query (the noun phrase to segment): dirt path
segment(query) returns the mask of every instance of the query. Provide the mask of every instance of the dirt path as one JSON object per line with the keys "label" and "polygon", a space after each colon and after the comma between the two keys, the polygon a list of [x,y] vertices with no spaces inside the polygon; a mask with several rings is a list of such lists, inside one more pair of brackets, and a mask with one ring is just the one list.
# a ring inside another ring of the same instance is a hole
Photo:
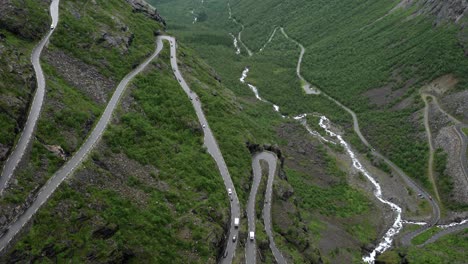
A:
{"label": "dirt path", "polygon": [[424,125],[426,132],[428,140],[429,148],[428,174],[428,176],[430,181],[433,186],[433,189],[437,199],[439,202],[441,201],[437,186],[435,181],[434,174],[434,152],[435,152],[433,144],[432,135],[430,128],[429,121],[429,107],[430,107],[429,103],[427,99],[428,95],[423,93],[422,92],[421,96],[425,104],[424,115]]}

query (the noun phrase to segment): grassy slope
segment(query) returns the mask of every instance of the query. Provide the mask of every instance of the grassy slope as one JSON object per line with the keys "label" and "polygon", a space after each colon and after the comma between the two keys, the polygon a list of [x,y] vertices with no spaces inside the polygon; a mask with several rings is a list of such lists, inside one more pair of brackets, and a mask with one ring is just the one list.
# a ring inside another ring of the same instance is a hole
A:
{"label": "grassy slope", "polygon": [[[406,109],[397,111],[390,110],[392,103],[386,107],[378,107],[370,105],[362,93],[372,88],[380,87],[388,83],[392,73],[398,70],[402,80],[394,85],[394,89],[402,88],[407,80],[414,79],[417,83],[411,86],[404,97],[411,96],[421,83],[448,73],[455,73],[458,78],[464,80],[468,67],[461,48],[456,38],[457,29],[450,25],[432,28],[432,19],[420,16],[408,21],[404,21],[411,11],[398,11],[370,27],[359,30],[381,16],[390,9],[392,3],[387,1],[348,1],[306,2],[302,1],[284,2],[277,8],[270,9],[278,0],[257,2],[241,2],[233,7],[234,12],[246,25],[244,40],[256,48],[261,37],[256,35],[263,23],[253,23],[253,20],[262,20],[264,24],[283,25],[292,38],[296,38],[305,45],[308,50],[305,56],[303,70],[305,77],[358,113],[365,133],[374,145],[380,149],[412,176],[428,184],[424,175],[427,156],[427,147],[424,141],[416,137],[420,128],[412,126],[409,121],[411,116],[420,106],[416,104]],[[268,7],[271,12],[261,12]],[[284,13],[295,15],[283,16]]]}
{"label": "grassy slope", "polygon": [[[94,153],[77,175],[92,173],[96,181],[92,183],[75,179],[61,187],[50,203],[41,211],[30,233],[14,248],[32,257],[36,256],[51,243],[58,253],[57,260],[73,259],[78,262],[85,261],[91,255],[95,256],[95,261],[106,262],[126,254],[148,263],[161,262],[184,263],[190,256],[193,262],[202,263],[213,262],[216,255],[217,246],[207,242],[220,237],[224,223],[228,216],[228,204],[221,179],[218,174],[211,156],[202,148],[202,134],[188,100],[172,76],[170,67],[164,61],[169,62],[169,56],[166,52],[144,75],[140,76],[133,82],[134,88],[129,96],[135,100],[130,110],[119,109],[118,122],[113,124],[107,132],[99,150]],[[102,181],[113,181],[114,175],[99,165],[117,153],[122,153],[142,166],[150,166],[158,169],[150,171],[152,179],[148,182],[137,175],[125,175],[125,181],[120,184],[128,187],[131,192],[142,193],[143,201],[135,200],[128,193],[116,190],[107,186],[101,187]],[[118,226],[118,231],[112,238],[104,240],[96,238],[93,233],[96,229],[96,218],[101,220],[108,226]],[[78,214],[92,217],[83,221],[76,227]],[[178,233],[185,228],[190,228],[190,235],[188,239]],[[63,207],[68,208],[58,221],[57,215]],[[162,190],[154,185],[163,181],[167,186]],[[63,232],[50,233],[50,226]]]}
{"label": "grassy slope", "polygon": [[[248,98],[252,100],[253,95],[246,85],[240,83],[239,78],[245,66],[250,66],[250,72],[247,81],[257,86],[262,97],[280,106],[283,114],[293,115],[305,112],[319,111],[328,115],[336,122],[349,127],[349,116],[340,109],[336,108],[332,103],[321,96],[317,97],[304,96],[295,74],[295,68],[299,52],[299,48],[286,39],[279,33],[264,51],[249,58],[245,56],[236,56],[229,32],[238,32],[233,23],[227,20],[228,15],[225,3],[217,1],[205,2],[205,8],[200,6],[199,2],[183,1],[155,1],[155,5],[165,16],[168,23],[168,30],[193,48],[216,69],[224,84],[242,98]],[[312,208],[302,205],[301,210],[302,220],[295,219],[295,221],[316,221],[318,225],[323,225],[316,217],[304,212],[316,211],[318,215],[324,210],[330,214],[339,214],[345,219],[350,218],[349,210],[355,210],[354,205],[361,203],[363,207],[369,201],[359,192],[343,183],[330,189],[324,189],[312,184],[308,185],[311,190],[320,191],[326,194],[323,201],[319,201],[322,206],[328,197],[334,197],[343,202],[336,206],[326,206],[322,209]],[[345,231],[354,236],[358,237],[357,244],[364,245],[376,237],[375,226],[369,223],[363,223]],[[303,190],[297,196],[309,202],[306,204],[313,204],[318,201],[310,199],[312,192],[300,187],[305,186],[302,179],[303,175],[295,173],[290,177],[294,182],[293,186]],[[296,260],[307,258],[313,255],[304,255],[301,248],[303,244],[294,245],[290,244],[281,247]],[[205,22],[192,24],[193,18],[189,11],[194,8],[196,13],[205,13],[207,17]],[[254,100],[256,107],[267,108],[271,112],[271,106]],[[359,259],[360,253],[355,249],[349,249],[355,259]],[[308,241],[315,245],[319,240],[302,237],[303,242]],[[357,211],[358,218],[369,213],[367,210]],[[322,233],[323,229],[310,233],[314,235]],[[230,153],[225,151],[228,163]],[[267,38],[272,30],[266,33]],[[350,196],[352,203],[348,203]],[[265,118],[257,115],[256,118]],[[331,255],[326,258],[335,258]],[[295,231],[291,232],[293,238]],[[278,233],[276,237],[282,237]],[[329,254],[337,254],[336,251]]]}
{"label": "grassy slope", "polygon": [[390,251],[379,257],[379,260],[383,263],[394,264],[401,263],[401,256],[404,256],[408,263],[423,264],[458,263],[456,264],[466,263],[466,249],[468,245],[468,230],[466,230],[461,232],[443,237],[437,241],[421,248],[416,246],[411,247],[402,253],[398,254],[394,251]]}
{"label": "grassy slope", "polygon": [[[453,73],[464,83],[468,66],[456,36],[457,28],[449,24],[434,28],[430,17],[421,16],[408,20],[404,19],[414,10],[400,10],[371,26],[363,28],[385,14],[396,4],[388,1],[288,1],[269,0],[265,1],[231,1],[233,16],[244,24],[243,40],[254,51],[258,51],[277,25],[284,26],[289,35],[304,44],[307,49],[303,64],[303,76],[357,112],[361,122],[362,130],[374,145],[412,176],[428,186],[425,167],[427,163],[427,143],[418,135],[422,129],[422,124],[411,122],[413,113],[422,107],[419,101],[399,111],[391,108],[405,98],[414,96],[417,89],[425,82],[447,73]],[[243,67],[250,64],[257,72],[252,71],[252,81],[259,84],[259,89],[265,98],[284,103],[283,108],[288,112],[303,110],[307,107],[326,114],[338,122],[344,119],[336,110],[317,105],[321,99],[314,98],[314,103],[294,99],[286,101],[298,88],[297,81],[290,81],[287,86],[283,86],[296,61],[297,48],[291,52],[291,45],[282,41],[282,47],[275,46],[275,51],[289,51],[290,55],[272,57],[267,54],[255,55],[249,58],[235,56],[229,32],[236,34],[240,28],[228,20],[227,1],[208,1],[202,6],[197,2],[181,0],[175,1],[153,0],[162,12],[172,19],[168,21],[169,29],[195,47],[200,54],[212,64],[229,83],[229,87],[239,94],[246,94],[245,87],[239,87],[238,79]],[[381,87],[391,82],[394,90],[409,85],[404,95],[385,106],[373,106],[362,94],[370,89]],[[204,13],[206,21],[192,25],[191,9],[195,9],[195,13]],[[288,97],[280,97],[277,90],[288,93]],[[275,69],[276,61],[280,61],[281,70]],[[398,80],[392,80],[392,74],[398,75]]]}
{"label": "grassy slope", "polygon": [[[48,14],[45,12],[46,4],[31,0],[26,0],[21,3],[18,1],[13,1],[13,6],[21,10],[14,15],[3,16],[0,20],[0,34],[3,35],[0,39],[0,64],[5,66],[0,72],[0,128],[0,144],[7,147],[12,147],[25,121],[23,117],[23,112],[28,112],[28,103],[34,87],[28,77],[33,75],[30,59],[30,55],[34,46],[48,27]],[[6,67],[7,65],[15,67],[9,68]],[[1,167],[4,161],[0,161]]]}
{"label": "grassy slope", "polygon": [[[90,2],[70,1],[65,2],[60,5],[60,24],[51,39],[50,49],[63,51],[86,63],[95,66],[100,73],[112,79],[118,80],[122,77],[154,50],[155,43],[153,33],[162,27],[155,21],[149,20],[142,14],[134,14],[130,6],[124,2],[117,0],[111,1],[98,1],[96,5]],[[36,133],[37,140],[33,144],[29,163],[22,169],[17,171],[18,184],[22,187],[7,192],[0,202],[7,205],[22,203],[29,193],[46,181],[48,177],[65,162],[47,151],[42,144],[61,146],[66,153],[72,154],[77,150],[104,109],[104,105],[99,105],[77,88],[73,87],[60,76],[53,67],[42,61],[43,69],[47,80],[46,89],[46,97]],[[109,47],[100,39],[104,31],[113,36],[123,35],[121,26],[128,26],[130,32],[134,34],[134,38],[126,53],[116,47]],[[120,15],[114,17],[114,13]]]}

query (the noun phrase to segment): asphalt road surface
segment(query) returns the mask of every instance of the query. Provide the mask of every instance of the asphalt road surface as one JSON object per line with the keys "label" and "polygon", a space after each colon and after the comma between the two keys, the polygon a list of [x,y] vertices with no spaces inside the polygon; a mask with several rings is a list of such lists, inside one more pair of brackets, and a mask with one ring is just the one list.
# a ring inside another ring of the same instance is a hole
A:
{"label": "asphalt road surface", "polygon": [[[50,37],[53,33],[54,30],[50,30],[48,33],[39,43],[34,49],[31,56],[31,61],[36,74],[37,87],[30,109],[28,117],[19,140],[4,165],[0,179],[0,196],[8,185],[8,183],[16,168],[20,162],[32,138],[42,107],[45,91],[45,78],[40,63],[40,56],[44,47],[48,42]],[[53,27],[57,26],[59,17],[59,0],[53,0],[50,6],[50,13]]]}
{"label": "asphalt road surface", "polygon": [[253,172],[261,177],[261,173],[260,160],[265,160],[268,164],[269,171],[265,196],[265,201],[263,211],[263,215],[265,230],[268,236],[269,240],[269,244],[276,261],[279,264],[286,264],[286,261],[274,242],[273,232],[272,229],[271,210],[273,187],[273,182],[276,174],[277,158],[275,154],[268,152],[263,152],[256,155],[253,160]]}
{"label": "asphalt road surface", "polygon": [[[268,176],[265,196],[264,201],[263,217],[264,221],[265,230],[268,236],[270,248],[271,249],[277,263],[281,264],[285,264],[286,262],[284,258],[276,246],[274,241],[271,223],[271,207],[273,183],[276,172],[277,158],[273,153],[264,151],[255,155],[252,160],[253,176],[253,182],[247,206],[248,232],[255,231],[255,223],[256,219],[255,208],[255,201],[262,176],[262,169],[260,165],[261,160],[268,162]],[[256,242],[247,237],[246,246],[246,251],[245,255],[247,264],[252,264],[256,263]]]}
{"label": "asphalt road surface", "polygon": [[468,142],[468,138],[466,134],[462,131],[462,128],[468,128],[468,125],[461,124],[457,124],[454,128],[461,142],[460,162],[466,179],[468,183],[468,161],[467,154]]}
{"label": "asphalt road surface", "polygon": [[176,50],[177,46],[175,38],[168,36],[159,36],[158,42],[162,39],[170,42],[171,64],[175,76],[182,88],[190,99],[195,110],[200,123],[202,125],[204,132],[204,144],[208,151],[215,161],[225,184],[226,190],[230,189],[232,190],[231,199],[231,221],[225,247],[226,257],[222,256],[220,263],[232,263],[236,248],[238,239],[232,241],[234,236],[238,237],[238,231],[239,229],[234,226],[234,218],[240,218],[240,207],[238,197],[225,162],[216,140],[210,128],[203,111],[202,108],[201,102],[196,93],[191,90],[183,78],[178,68],[177,59],[177,54]]}
{"label": "asphalt road surface", "polygon": [[317,88],[312,86],[301,74],[301,66],[303,58],[304,55],[306,50],[305,49],[303,45],[297,41],[289,37],[284,30],[285,29],[281,27],[280,29],[282,33],[285,37],[293,42],[300,47],[301,52],[298,60],[296,69],[296,73],[302,84],[302,87],[306,94],[316,94],[314,95],[320,94],[320,92]]}
{"label": "asphalt road surface", "polygon": [[424,246],[426,245],[434,242],[442,237],[453,233],[460,232],[468,228],[468,223],[466,223],[462,225],[459,225],[447,228],[435,234],[425,242],[420,246]]}
{"label": "asphalt road surface", "polygon": [[435,193],[438,200],[441,201],[436,182],[435,182],[433,165],[434,161],[434,154],[435,150],[433,144],[432,131],[431,133],[429,115],[430,105],[427,99],[427,98],[426,94],[422,93],[421,96],[425,104],[424,113],[424,126],[425,128],[428,141],[429,149],[428,173],[428,176],[431,183],[433,187]]}
{"label": "asphalt road surface", "polygon": [[114,110],[118,104],[120,98],[129,82],[139,73],[158,55],[162,48],[162,41],[158,38],[158,44],[154,53],[134,70],[125,76],[119,84],[97,124],[91,133],[84,143],[71,159],[54,174],[49,180],[40,190],[36,198],[29,208],[13,222],[10,225],[7,232],[0,238],[0,252],[6,248],[10,242],[48,199],[65,179],[69,175],[79,166],[96,143],[101,137],[104,131],[111,119]]}

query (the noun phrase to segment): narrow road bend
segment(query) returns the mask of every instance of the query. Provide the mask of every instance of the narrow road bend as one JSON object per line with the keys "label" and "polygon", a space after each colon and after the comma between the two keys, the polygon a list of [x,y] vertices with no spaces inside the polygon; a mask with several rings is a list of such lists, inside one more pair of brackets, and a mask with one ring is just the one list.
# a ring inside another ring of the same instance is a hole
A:
{"label": "narrow road bend", "polygon": [[[104,112],[90,135],[72,158],[67,161],[46,183],[39,191],[37,196],[28,209],[13,222],[9,226],[6,233],[0,238],[0,252],[4,251],[7,247],[12,239],[16,236],[37,212],[41,206],[45,204],[50,197],[56,190],[61,183],[79,166],[101,137],[104,131],[111,119],[113,112],[118,104],[120,98],[128,84],[137,74],[144,70],[147,65],[157,56],[162,49],[162,45],[158,44],[153,54],[141,64],[122,79],[111,98]],[[161,42],[159,38],[157,42]]]}
{"label": "narrow road bend", "polygon": [[[432,208],[432,219],[428,223],[428,224],[415,231],[409,233],[402,238],[402,243],[405,245],[409,245],[411,239],[433,226],[437,224],[440,218],[440,208],[437,202],[432,199],[429,193],[422,188],[396,165],[380,153],[374,148],[371,145],[363,135],[360,130],[359,122],[356,113],[352,110],[344,105],[340,102],[317,88],[310,85],[300,73],[300,65],[303,57],[306,50],[302,44],[295,40],[290,38],[286,33],[282,27],[281,30],[285,37],[296,43],[301,48],[301,52],[296,70],[298,76],[303,83],[303,88],[307,94],[322,94],[328,99],[332,101],[351,115],[353,120],[353,129],[360,139],[363,144],[370,149],[373,155],[381,159],[399,175],[403,180],[414,192],[419,193],[427,200],[428,200]],[[311,89],[309,92],[307,88]]]}
{"label": "narrow road bend", "polygon": [[262,152],[254,157],[253,166],[254,175],[257,171],[261,176],[260,160],[264,160],[268,163],[269,171],[265,196],[265,199],[263,211],[263,215],[265,230],[268,236],[269,240],[269,244],[276,261],[279,264],[286,264],[286,261],[279,249],[278,249],[274,240],[272,225],[271,212],[273,189],[273,184],[276,173],[277,161],[277,157],[275,154],[268,152]]}
{"label": "narrow road bend", "polygon": [[[30,143],[41,111],[45,93],[45,79],[40,62],[40,57],[43,50],[54,31],[54,29],[50,29],[46,36],[35,46],[31,55],[31,60],[35,73],[37,86],[26,122],[20,137],[12,152],[10,154],[4,165],[0,178],[0,195],[2,195],[7,186],[10,179],[25,153]],[[59,15],[59,0],[52,0],[49,11],[52,21],[51,26],[55,27],[58,25]]]}
{"label": "narrow road bend", "polygon": [[235,240],[231,239],[235,236],[238,237],[238,231],[239,229],[234,226],[234,218],[240,218],[240,206],[238,196],[222,154],[202,109],[202,105],[196,93],[190,89],[179,70],[177,62],[176,41],[174,37],[166,36],[160,36],[157,43],[161,42],[162,47],[162,40],[169,41],[170,45],[171,61],[171,65],[175,76],[184,91],[191,100],[193,106],[200,123],[202,125],[204,132],[204,143],[208,152],[213,158],[217,165],[224,182],[226,190],[229,194],[228,189],[231,189],[231,218],[228,235],[226,239],[226,245],[224,251],[226,255],[221,258],[220,263],[232,263],[232,260],[235,254],[238,239]]}
{"label": "narrow road bend", "polygon": [[429,147],[428,173],[429,179],[433,187],[434,192],[438,201],[441,201],[436,182],[434,176],[434,153],[435,151],[433,143],[432,134],[430,127],[429,120],[429,110],[430,106],[426,95],[423,93],[421,96],[425,104],[424,113],[424,126],[426,131]]}
{"label": "narrow road bend", "polygon": [[[269,239],[269,245],[275,259],[276,263],[285,264],[286,262],[284,258],[274,242],[272,227],[271,212],[272,195],[273,183],[276,173],[277,159],[276,155],[270,152],[265,151],[254,155],[252,160],[253,176],[253,182],[247,206],[248,228],[248,232],[255,232],[255,226],[256,216],[255,211],[256,197],[261,180],[262,174],[262,170],[260,162],[262,160],[268,163],[268,175],[263,211],[263,217],[265,229]],[[247,237],[246,248],[246,263],[251,264],[256,263],[256,246],[255,239],[251,240]]]}

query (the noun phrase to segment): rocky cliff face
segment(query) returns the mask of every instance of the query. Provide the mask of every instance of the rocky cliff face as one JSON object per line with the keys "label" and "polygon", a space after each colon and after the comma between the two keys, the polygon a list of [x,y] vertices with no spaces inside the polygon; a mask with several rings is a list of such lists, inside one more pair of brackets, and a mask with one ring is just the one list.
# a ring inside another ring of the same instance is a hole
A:
{"label": "rocky cliff face", "polygon": [[458,22],[461,18],[465,16],[468,10],[468,0],[425,0],[421,1],[420,0],[421,10],[423,12],[434,14],[437,17],[436,22],[438,24],[444,21],[449,21]]}
{"label": "rocky cliff face", "polygon": [[152,19],[153,19],[161,23],[165,26],[166,26],[166,22],[165,21],[160,15],[155,8],[150,5],[143,0],[126,0],[133,8],[134,12],[139,12],[143,13]]}
{"label": "rocky cliff face", "polygon": [[47,6],[50,1],[48,0],[40,0],[34,3],[32,8],[25,8],[22,6],[27,4],[24,1],[0,0],[0,28],[3,28],[20,37],[33,40],[42,37],[44,32],[48,29],[48,15]]}
{"label": "rocky cliff face", "polygon": [[458,23],[460,19],[464,17],[468,11],[468,0],[402,0],[397,7],[408,7],[416,5],[419,6],[417,14],[431,14],[436,16],[435,24],[437,25],[443,22],[450,21]]}

